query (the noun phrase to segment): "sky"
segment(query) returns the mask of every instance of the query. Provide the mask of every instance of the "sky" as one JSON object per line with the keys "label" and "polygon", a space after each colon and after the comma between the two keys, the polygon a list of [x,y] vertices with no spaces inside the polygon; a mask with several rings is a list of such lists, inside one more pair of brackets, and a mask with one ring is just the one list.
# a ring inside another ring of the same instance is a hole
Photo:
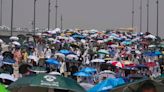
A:
{"label": "sky", "polygon": [[[58,12],[58,27],[60,27],[60,18],[62,14],[63,16],[63,24],[64,28],[73,28],[92,29],[97,29],[101,30],[124,27],[131,27],[132,16],[131,12],[132,8],[132,0],[58,0],[59,7]],[[32,28],[31,21],[32,23],[33,17],[33,0],[14,0],[14,27],[21,27]],[[41,28],[46,28],[48,23],[47,24],[48,18],[47,19],[48,11],[48,0],[37,0],[36,9],[36,27]],[[150,26],[149,31],[152,33],[156,33],[156,0],[150,0]],[[3,0],[3,25],[10,26],[11,4],[11,0]],[[164,35],[163,29],[164,27],[164,12],[162,11],[164,8],[164,0],[159,0],[159,32],[160,36]],[[139,30],[140,18],[140,0],[135,0],[135,9],[134,24],[136,29]],[[54,28],[55,24],[55,0],[51,0],[51,28]],[[143,28],[143,32],[146,32],[146,4],[147,0],[143,0]]]}

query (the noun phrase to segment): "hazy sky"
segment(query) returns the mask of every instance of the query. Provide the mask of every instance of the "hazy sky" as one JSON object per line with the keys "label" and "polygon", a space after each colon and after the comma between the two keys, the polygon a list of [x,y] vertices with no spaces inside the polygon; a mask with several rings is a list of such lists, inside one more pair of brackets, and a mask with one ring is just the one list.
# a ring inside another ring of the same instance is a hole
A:
{"label": "hazy sky", "polygon": [[[63,22],[64,28],[76,28],[93,29],[91,28],[98,29],[102,29],[102,30],[111,28],[126,27],[130,27],[131,25],[131,6],[132,0],[58,0],[59,2],[58,23],[59,28],[60,26],[60,16],[62,13],[63,17]],[[31,28],[31,22],[33,19],[33,0],[14,0],[14,26],[16,27],[20,26],[21,27],[26,27]],[[47,27],[47,20],[48,4],[48,0],[37,0],[36,19],[36,26],[40,28],[44,28]],[[155,34],[156,28],[156,5],[155,0],[150,0],[150,32],[154,32]],[[10,26],[10,16],[11,0],[3,0],[3,24],[9,26]],[[159,4],[160,8],[159,13],[160,11],[160,17],[159,21],[160,23],[159,27],[160,33],[164,34],[163,30],[164,26],[164,12],[162,11],[164,8],[164,0],[159,0]],[[135,0],[135,26],[138,30],[139,28],[139,1],[141,0]],[[54,27],[55,19],[55,7],[54,9],[55,4],[55,0],[51,0],[52,3],[51,8],[51,25],[52,29]],[[146,1],[148,0],[143,0],[143,31],[146,31]]]}

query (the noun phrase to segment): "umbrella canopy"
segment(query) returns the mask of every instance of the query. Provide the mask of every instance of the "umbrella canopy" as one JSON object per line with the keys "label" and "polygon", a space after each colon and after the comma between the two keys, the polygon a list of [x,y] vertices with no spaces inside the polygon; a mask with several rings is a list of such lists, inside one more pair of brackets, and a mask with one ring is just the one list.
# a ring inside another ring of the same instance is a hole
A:
{"label": "umbrella canopy", "polygon": [[123,79],[121,78],[117,78],[113,79],[107,79],[96,85],[92,88],[88,90],[90,91],[87,92],[110,92],[108,91],[115,87],[119,85],[121,85],[125,83]]}
{"label": "umbrella canopy", "polygon": [[8,58],[6,58],[5,60],[4,58],[3,64],[11,65],[15,64],[16,61],[12,59]]}
{"label": "umbrella canopy", "polygon": [[46,71],[47,73],[46,68],[42,67],[37,67],[33,66],[35,67],[31,67],[31,69],[28,69],[31,71],[37,73],[46,73]]}
{"label": "umbrella canopy", "polygon": [[59,65],[60,64],[58,60],[51,58],[49,59],[48,60],[47,58],[46,63],[50,64]]}
{"label": "umbrella canopy", "polygon": [[61,75],[61,73],[53,71],[48,74],[55,75]]}
{"label": "umbrella canopy", "polygon": [[101,59],[94,59],[90,61],[94,63],[94,62],[97,63],[95,62],[100,63],[105,62],[105,60]]}
{"label": "umbrella canopy", "polygon": [[13,82],[17,80],[12,76],[12,75],[4,73],[1,73],[0,75],[0,79],[3,79],[13,81]]}
{"label": "umbrella canopy", "polygon": [[70,59],[73,60],[71,59],[77,60],[80,58],[78,56],[73,54],[70,54],[66,56],[66,58]]}
{"label": "umbrella canopy", "polygon": [[120,62],[112,62],[112,65],[118,67],[123,68],[124,66],[125,65]]}
{"label": "umbrella canopy", "polygon": [[100,54],[109,54],[109,51],[105,50],[106,49],[102,49],[97,52]]}
{"label": "umbrella canopy", "polygon": [[55,56],[62,57],[60,58],[65,58],[65,55],[61,53],[55,53]]}
{"label": "umbrella canopy", "polygon": [[80,70],[80,71],[88,73],[93,73],[97,71],[96,69],[89,67],[87,67]]}
{"label": "umbrella canopy", "polygon": [[1,45],[3,42],[3,40],[1,38],[0,41]]}
{"label": "umbrella canopy", "polygon": [[13,36],[8,39],[13,40],[17,40],[15,41],[19,40],[19,38],[15,36]]}
{"label": "umbrella canopy", "polygon": [[[45,74],[39,74],[35,75],[32,75],[24,77],[19,79],[15,82],[10,85],[9,86],[9,90],[13,92],[25,92],[20,90],[30,90],[30,91],[31,92],[47,92],[47,91],[49,88],[54,89],[67,90],[75,92],[85,92],[85,90],[75,81],[71,79],[64,77],[55,75]],[[46,91],[40,91],[40,88],[44,90]],[[35,90],[31,90],[32,89],[35,87],[36,88]]]}
{"label": "umbrella canopy", "polygon": [[105,71],[101,71],[100,74],[117,74],[112,71],[108,70],[107,70],[103,70]]}
{"label": "umbrella canopy", "polygon": [[27,57],[29,58],[27,59],[29,59],[33,60],[37,62],[38,61],[38,57],[36,56],[31,55]]}
{"label": "umbrella canopy", "polygon": [[71,54],[71,51],[67,50],[60,50],[59,53],[61,53],[65,55]]}
{"label": "umbrella canopy", "polygon": [[73,74],[74,76],[85,77],[90,77],[91,75],[91,74],[84,72],[83,72],[79,71],[81,72],[77,72]]}
{"label": "umbrella canopy", "polygon": [[18,42],[16,41],[15,41],[11,43],[18,46],[22,45]]}

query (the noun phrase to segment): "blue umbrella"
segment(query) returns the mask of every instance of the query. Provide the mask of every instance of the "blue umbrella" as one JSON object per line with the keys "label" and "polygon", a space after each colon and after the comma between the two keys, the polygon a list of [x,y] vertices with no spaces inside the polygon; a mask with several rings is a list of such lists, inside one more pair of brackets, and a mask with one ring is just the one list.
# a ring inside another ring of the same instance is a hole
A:
{"label": "blue umbrella", "polygon": [[92,73],[96,72],[96,69],[89,67],[87,67],[80,70],[80,71],[88,73]]}
{"label": "blue umbrella", "polygon": [[159,51],[155,51],[155,53],[154,51],[155,55],[159,55],[163,54]]}
{"label": "blue umbrella", "polygon": [[3,64],[6,64],[11,65],[15,63],[16,61],[12,59],[8,58],[7,58],[3,60]]}
{"label": "blue umbrella", "polygon": [[50,64],[59,65],[60,63],[55,59],[49,58],[51,59],[46,60],[46,63]]}
{"label": "blue umbrella", "polygon": [[76,34],[71,37],[76,38],[84,39],[85,37],[85,36],[77,34]]}
{"label": "blue umbrella", "polygon": [[85,77],[90,77],[91,75],[91,74],[84,72],[83,72],[79,71],[81,72],[77,72],[73,74],[74,76]]}
{"label": "blue umbrella", "polygon": [[115,87],[121,85],[125,83],[125,81],[121,78],[117,78],[113,79],[107,79],[96,85],[92,88],[87,91],[90,92],[110,92],[108,91]]}
{"label": "blue umbrella", "polygon": [[65,55],[71,54],[71,51],[67,50],[63,49],[65,50],[60,50],[59,52]]}

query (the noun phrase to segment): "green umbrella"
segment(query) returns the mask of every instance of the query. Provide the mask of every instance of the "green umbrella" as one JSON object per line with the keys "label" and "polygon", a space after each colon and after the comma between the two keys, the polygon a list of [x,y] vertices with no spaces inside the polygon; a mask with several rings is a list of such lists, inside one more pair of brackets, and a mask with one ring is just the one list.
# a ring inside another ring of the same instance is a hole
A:
{"label": "green umbrella", "polygon": [[141,80],[127,84],[126,84],[122,86],[117,87],[111,90],[110,92],[142,92],[140,91],[142,87],[143,89],[143,85],[147,84],[151,84],[148,86],[152,86],[153,85],[157,91],[158,92],[163,92],[164,88],[163,87],[164,85],[161,80],[157,80],[143,79],[145,80]]}
{"label": "green umbrella", "polygon": [[32,75],[18,79],[18,80],[10,85],[9,84],[9,89],[13,92],[26,92],[26,89],[29,92],[50,92],[47,90],[51,89],[53,89],[66,90],[76,92],[85,92],[85,90],[75,81],[71,79],[61,76],[54,75],[44,74],[39,74],[35,75]]}
{"label": "green umbrella", "polygon": [[0,92],[9,92],[4,85],[0,84]]}

